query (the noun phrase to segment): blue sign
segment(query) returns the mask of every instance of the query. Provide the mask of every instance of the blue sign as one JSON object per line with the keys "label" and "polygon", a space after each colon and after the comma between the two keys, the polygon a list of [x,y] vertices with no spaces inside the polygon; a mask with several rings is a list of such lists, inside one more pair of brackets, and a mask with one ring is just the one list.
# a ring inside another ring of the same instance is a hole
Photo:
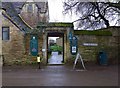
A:
{"label": "blue sign", "polygon": [[69,32],[69,38],[70,46],[72,43],[73,36],[72,32]]}
{"label": "blue sign", "polygon": [[73,35],[71,31],[69,34],[69,40],[72,40]]}
{"label": "blue sign", "polygon": [[35,36],[31,36],[30,45],[30,49],[31,55],[36,56],[38,55],[38,38]]}
{"label": "blue sign", "polygon": [[70,50],[72,55],[73,55],[77,54],[78,48],[78,41],[76,36],[73,36],[71,41],[70,44]]}

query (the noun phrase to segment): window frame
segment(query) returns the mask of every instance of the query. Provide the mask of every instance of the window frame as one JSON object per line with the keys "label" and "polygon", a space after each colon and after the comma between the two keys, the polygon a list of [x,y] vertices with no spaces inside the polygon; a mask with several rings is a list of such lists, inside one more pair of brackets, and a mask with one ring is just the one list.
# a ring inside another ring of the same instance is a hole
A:
{"label": "window frame", "polygon": [[[2,40],[6,41],[10,40],[10,27],[6,26],[3,26],[2,29]],[[4,38],[4,32],[7,32],[7,38]],[[8,28],[6,29],[4,31],[4,28]]]}
{"label": "window frame", "polygon": [[27,12],[32,13],[33,11],[33,4],[29,3],[27,7]]}

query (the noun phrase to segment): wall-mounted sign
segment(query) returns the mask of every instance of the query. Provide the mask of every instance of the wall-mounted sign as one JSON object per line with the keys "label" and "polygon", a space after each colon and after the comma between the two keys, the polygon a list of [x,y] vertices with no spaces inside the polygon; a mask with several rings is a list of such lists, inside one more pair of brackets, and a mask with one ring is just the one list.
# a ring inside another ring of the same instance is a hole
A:
{"label": "wall-mounted sign", "polygon": [[42,52],[45,52],[46,50],[47,49],[42,49]]}
{"label": "wall-mounted sign", "polygon": [[73,36],[70,44],[70,51],[72,55],[73,55],[77,54],[78,48],[78,41],[76,36]]}
{"label": "wall-mounted sign", "polygon": [[98,44],[96,43],[83,43],[84,46],[98,46]]}
{"label": "wall-mounted sign", "polygon": [[77,47],[76,46],[72,46],[72,53],[76,53],[77,49]]}
{"label": "wall-mounted sign", "polygon": [[30,49],[31,55],[36,56],[38,55],[38,38],[35,36],[31,36],[30,45]]}

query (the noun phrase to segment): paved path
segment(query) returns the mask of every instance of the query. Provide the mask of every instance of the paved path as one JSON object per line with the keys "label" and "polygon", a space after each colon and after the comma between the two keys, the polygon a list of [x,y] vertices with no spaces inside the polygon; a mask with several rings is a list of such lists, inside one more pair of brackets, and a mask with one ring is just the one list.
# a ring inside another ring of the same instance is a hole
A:
{"label": "paved path", "polygon": [[62,64],[63,56],[64,55],[58,55],[58,52],[52,52],[52,54],[50,58],[48,60],[48,64]]}
{"label": "paved path", "polygon": [[12,67],[14,66],[3,67],[3,86],[117,86],[118,84],[118,70],[117,66],[110,66],[106,67],[102,66],[87,66],[87,70],[86,71],[82,70],[72,70],[72,67],[69,67],[62,65],[58,66],[51,66],[41,67],[44,69],[37,69],[36,70],[37,66],[26,66],[22,67],[20,66]]}

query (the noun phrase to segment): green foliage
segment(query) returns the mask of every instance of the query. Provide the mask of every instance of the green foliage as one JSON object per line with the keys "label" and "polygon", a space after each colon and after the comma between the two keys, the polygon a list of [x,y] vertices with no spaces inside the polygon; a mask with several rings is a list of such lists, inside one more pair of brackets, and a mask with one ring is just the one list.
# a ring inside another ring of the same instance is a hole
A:
{"label": "green foliage", "polygon": [[62,51],[62,46],[54,45],[52,46],[50,46],[50,50],[53,51]]}
{"label": "green foliage", "polygon": [[112,33],[110,31],[106,30],[102,31],[104,30],[95,30],[91,31],[85,30],[74,30],[74,34],[77,35],[90,35],[103,36],[112,36]]}

